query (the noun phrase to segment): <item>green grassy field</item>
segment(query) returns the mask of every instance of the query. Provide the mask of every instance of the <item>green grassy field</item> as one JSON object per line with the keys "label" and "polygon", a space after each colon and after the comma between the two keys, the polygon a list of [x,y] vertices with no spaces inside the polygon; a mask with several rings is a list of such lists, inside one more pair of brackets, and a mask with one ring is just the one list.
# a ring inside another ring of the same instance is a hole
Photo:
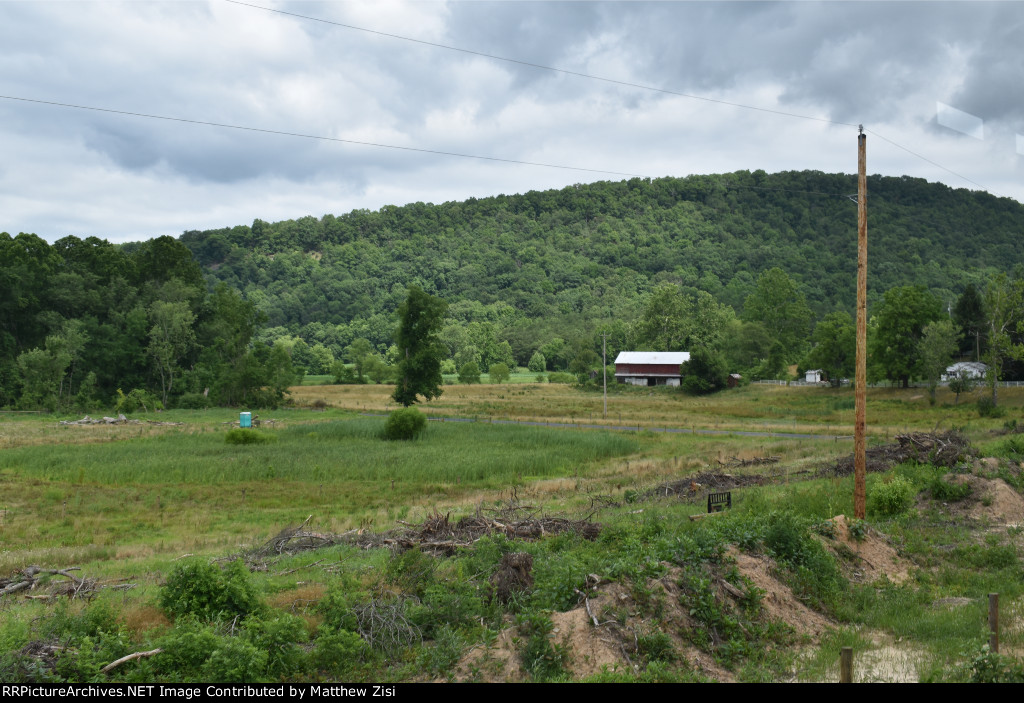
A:
{"label": "green grassy field", "polygon": [[[131,591],[101,590],[92,606],[0,595],[0,675],[23,681],[40,665],[56,680],[298,679],[397,680],[524,678],[528,680],[819,680],[831,678],[835,647],[844,642],[879,651],[887,641],[913,641],[917,678],[967,680],[1006,662],[976,661],[984,635],[981,600],[996,590],[1012,605],[1023,593],[1021,530],[967,520],[930,495],[942,471],[914,465],[870,477],[869,490],[903,479],[918,501],[891,515],[875,513],[867,523],[894,544],[915,575],[903,585],[856,582],[842,557],[823,553],[814,535],[822,520],[851,512],[851,479],[805,480],[814,469],[849,450],[850,393],[808,388],[751,387],[707,398],[618,389],[609,406],[622,416],[622,431],[492,424],[487,419],[562,420],[586,428],[583,412],[600,413],[601,396],[554,384],[447,386],[443,397],[423,407],[432,417],[477,417],[479,422],[431,422],[420,440],[394,443],[379,438],[384,411],[389,389],[383,386],[311,386],[294,389],[299,404],[325,399],[327,410],[290,409],[263,412],[265,444],[237,446],[224,441],[237,410],[169,411],[150,418],[167,424],[62,426],[48,416],[0,416],[0,586],[32,563],[52,570],[75,566],[91,578],[135,583]],[[588,517],[604,525],[596,542],[569,534],[529,542],[489,536],[447,558],[344,546],[272,559],[272,566],[245,578],[259,606],[241,630],[228,633],[214,620],[175,620],[165,584],[182,566],[240,553],[301,522],[319,533],[388,529],[442,515],[490,515],[514,498],[525,514]],[[905,429],[964,428],[982,452],[1003,458],[989,472],[1020,491],[1024,442],[993,433],[1020,416],[1023,395],[1011,389],[1000,394],[1010,414],[1000,419],[980,419],[972,403],[930,406],[913,392],[874,391],[868,408],[874,442]],[[637,669],[579,671],[548,635],[562,612],[580,605],[590,573],[628,596],[600,614],[632,649]],[[768,618],[759,589],[737,572],[729,548],[771,557],[779,580],[833,623],[827,634],[814,638]],[[706,472],[774,473],[778,484],[734,491],[734,509],[722,517],[693,523],[686,518],[702,506],[648,491],[654,486]],[[140,662],[111,677],[97,674],[100,665],[143,648],[226,647],[241,659],[265,648],[272,630],[295,657],[259,667],[210,669],[165,658]],[[384,601],[399,605],[422,644],[391,651],[367,640],[345,609]],[[488,581],[504,553],[527,551],[534,559],[532,595],[506,605],[488,599]],[[490,674],[480,662],[474,672],[457,663],[472,646],[497,649],[508,615],[517,623],[519,673]],[[30,642],[55,641],[74,642],[75,657],[33,664],[18,652]],[[645,430],[658,425],[776,433],[808,430],[818,438],[657,433]],[[1011,609],[1006,644],[1019,650],[1024,633]],[[772,467],[740,467],[742,459],[779,457]],[[963,598],[963,608],[935,608],[941,598]],[[716,583],[745,593],[737,602]],[[697,650],[713,665],[694,667]],[[82,636],[95,648],[85,662]]]}

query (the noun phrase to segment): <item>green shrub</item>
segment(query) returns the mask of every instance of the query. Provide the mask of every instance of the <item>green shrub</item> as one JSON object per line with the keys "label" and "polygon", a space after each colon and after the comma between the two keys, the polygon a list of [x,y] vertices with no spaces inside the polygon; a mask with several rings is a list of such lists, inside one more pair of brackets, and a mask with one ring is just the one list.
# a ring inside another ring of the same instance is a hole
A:
{"label": "green shrub", "polygon": [[458,371],[458,378],[460,383],[467,384],[480,383],[480,379],[481,373],[478,365],[473,361],[469,361],[462,366]]}
{"label": "green shrub", "polygon": [[321,625],[311,654],[314,666],[320,671],[324,671],[340,680],[347,678],[346,674],[351,671],[353,665],[365,659],[369,652],[369,648],[365,641],[356,633],[343,629],[335,629],[327,625]]}
{"label": "green shrub", "polygon": [[916,493],[913,484],[908,480],[900,476],[894,476],[891,480],[878,482],[871,489],[868,496],[868,507],[875,514],[890,516],[901,514],[911,507]]}
{"label": "green shrub", "polygon": [[517,616],[516,620],[520,633],[524,636],[520,657],[524,669],[536,681],[547,681],[565,674],[565,667],[568,661],[568,653],[562,644],[552,644],[550,636],[554,628],[551,618],[543,613],[528,613]]}
{"label": "green shrub", "polygon": [[547,362],[544,354],[538,350],[533,353],[528,362],[528,366],[527,367],[530,372],[539,373],[543,373],[546,369]]}
{"label": "green shrub", "polygon": [[226,444],[239,445],[262,444],[270,443],[276,440],[276,437],[251,429],[235,428],[230,430],[226,433],[225,440]]}
{"label": "green shrub", "polygon": [[249,573],[241,560],[232,562],[222,570],[215,565],[196,560],[175,566],[160,590],[160,606],[166,612],[175,616],[191,614],[203,620],[244,616],[260,610],[262,606]]}
{"label": "green shrub", "polygon": [[266,678],[267,663],[269,657],[268,652],[261,650],[249,641],[236,637],[222,637],[218,646],[204,663],[201,672],[202,680],[215,683],[244,683],[256,681]]}
{"label": "green shrub", "polygon": [[479,625],[482,619],[488,622],[500,619],[499,607],[496,598],[486,605],[479,586],[472,582],[459,579],[443,583],[433,583],[424,589],[420,603],[409,608],[409,620],[420,629],[426,638],[437,638],[440,631],[446,626],[456,628],[469,629]]}
{"label": "green shrub", "polygon": [[967,681],[971,683],[1024,683],[1024,664],[1011,657],[992,652],[986,643],[970,663]]}
{"label": "green shrub", "polygon": [[1015,435],[1008,438],[1001,443],[997,451],[1001,455],[1013,458],[1018,458],[1024,456],[1024,435]]}
{"label": "green shrub", "polygon": [[491,383],[504,383],[508,381],[510,377],[510,371],[507,365],[503,363],[498,363],[490,365],[488,372]]}
{"label": "green shrub", "polygon": [[327,594],[320,600],[316,607],[317,612],[322,615],[324,620],[321,629],[328,628],[332,630],[357,632],[358,622],[353,607],[356,602],[357,595],[347,593],[341,586],[335,586],[328,590]]}
{"label": "green shrub", "polygon": [[1006,408],[996,405],[991,396],[983,395],[977,402],[977,408],[980,416],[984,418],[1003,418],[1006,414]]}
{"label": "green shrub", "polygon": [[460,658],[465,645],[463,638],[456,629],[448,625],[442,625],[435,634],[434,646],[426,646],[421,649],[419,659],[421,665],[428,671],[435,674],[443,674],[452,671]]}
{"label": "green shrub", "polygon": [[421,598],[426,589],[432,582],[437,566],[437,562],[434,558],[417,548],[413,548],[392,556],[385,569],[388,581],[398,586],[401,591]]}
{"label": "green shrub", "polygon": [[213,406],[208,397],[200,393],[185,393],[176,400],[175,407],[183,409],[205,409]]}
{"label": "green shrub", "polygon": [[308,663],[306,652],[299,646],[307,640],[307,633],[304,621],[296,616],[285,613],[278,613],[274,617],[265,619],[247,618],[245,625],[246,638],[258,650],[267,654],[267,673],[274,678],[293,675],[304,670]]}
{"label": "green shrub", "polygon": [[795,564],[803,563],[805,554],[809,544],[808,531],[806,526],[794,515],[787,513],[775,514],[769,518],[771,523],[764,537],[764,544],[774,555],[778,559]]}
{"label": "green shrub", "polygon": [[426,415],[411,406],[391,412],[385,425],[383,436],[388,440],[411,440],[423,432],[426,427],[427,421]]}
{"label": "green shrub", "polygon": [[573,374],[565,372],[551,372],[548,376],[548,383],[557,383],[570,384],[575,383],[577,379]]}
{"label": "green shrub", "polygon": [[967,482],[957,483],[950,483],[940,478],[935,478],[930,482],[929,486],[933,499],[946,502],[953,502],[965,499],[971,495],[972,491],[971,487]]}
{"label": "green shrub", "polygon": [[121,389],[117,389],[115,411],[119,413],[131,414],[141,408],[145,412],[150,412],[158,410],[163,410],[163,404],[157,399],[155,395],[143,389],[134,389],[125,395]]}
{"label": "green shrub", "polygon": [[195,679],[210,656],[220,645],[222,638],[214,627],[200,622],[193,616],[181,616],[176,622],[174,629],[162,636],[155,644],[163,651],[157,661],[163,673],[180,681]]}
{"label": "green shrub", "polygon": [[670,636],[660,631],[653,631],[646,634],[638,634],[637,639],[637,648],[647,661],[654,661],[673,662],[679,658]]}

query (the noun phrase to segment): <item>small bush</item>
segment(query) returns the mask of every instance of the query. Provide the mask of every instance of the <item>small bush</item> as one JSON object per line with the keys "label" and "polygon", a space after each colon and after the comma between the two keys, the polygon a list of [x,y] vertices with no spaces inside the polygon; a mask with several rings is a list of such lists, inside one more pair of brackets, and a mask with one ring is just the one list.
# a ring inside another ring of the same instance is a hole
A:
{"label": "small bush", "polygon": [[390,415],[385,425],[383,436],[388,440],[411,440],[421,434],[426,427],[427,421],[426,415],[414,408],[409,407],[394,411]]}
{"label": "small bush", "polygon": [[851,537],[856,541],[861,542],[867,537],[867,526],[864,520],[855,519],[851,519],[848,524],[848,530]]}
{"label": "small bush", "polygon": [[185,393],[176,400],[175,404],[177,408],[184,409],[205,409],[213,406],[207,396],[199,393]]}
{"label": "small bush", "polygon": [[1006,408],[996,405],[990,396],[984,394],[977,402],[977,408],[980,416],[984,418],[1003,418],[1006,414]]}
{"label": "small bush", "polygon": [[647,661],[653,661],[672,662],[678,659],[672,639],[666,633],[659,631],[654,631],[647,634],[641,634],[637,636],[637,648]]}
{"label": "small bush", "polygon": [[276,437],[262,433],[258,431],[250,429],[235,428],[230,430],[226,433],[225,440],[227,444],[238,445],[261,444],[270,443],[276,440]]}
{"label": "small bush", "polygon": [[871,490],[868,499],[869,509],[874,513],[881,515],[894,516],[904,512],[912,505],[915,494],[914,486],[910,481],[900,476],[895,476],[890,481],[876,483]]}
{"label": "small bush", "polygon": [[565,674],[568,657],[568,653],[563,645],[553,644],[550,637],[554,628],[551,618],[543,613],[527,613],[517,616],[516,621],[520,632],[524,637],[520,657],[523,667],[535,681],[547,681]]}
{"label": "small bush", "polygon": [[548,383],[557,383],[570,384],[575,382],[576,378],[573,374],[565,372],[551,372],[548,376]]}
{"label": "small bush", "polygon": [[246,638],[258,650],[267,654],[267,673],[276,679],[282,676],[290,676],[305,670],[308,665],[308,658],[305,651],[301,646],[307,639],[305,621],[298,617],[287,613],[280,613],[266,619],[248,618],[245,625]]}
{"label": "small bush", "polygon": [[971,495],[972,491],[971,487],[967,482],[957,483],[950,483],[940,478],[935,478],[929,486],[933,499],[946,502],[953,502],[965,499]]}
{"label": "small bush", "polygon": [[199,561],[186,562],[175,567],[160,590],[160,606],[167,613],[176,616],[191,614],[203,620],[244,616],[260,610],[262,606],[249,573],[241,560],[230,563],[223,571],[214,565]]}
{"label": "small bush", "polygon": [[369,652],[369,648],[365,641],[356,633],[343,629],[337,629],[321,624],[311,656],[312,661],[316,668],[344,680],[352,669],[355,664],[365,659]]}
{"label": "small bush", "polygon": [[798,565],[804,561],[804,553],[808,545],[808,539],[807,530],[800,520],[791,514],[784,513],[775,516],[770,525],[764,538],[765,546],[779,559]]}
{"label": "small bush", "polygon": [[126,395],[118,388],[115,403],[115,411],[119,413],[131,414],[141,408],[145,412],[150,412],[158,410],[163,410],[163,404],[151,393],[143,389],[134,389]]}
{"label": "small bush", "polygon": [[1024,683],[1024,665],[1010,657],[992,652],[985,644],[980,651],[970,663],[970,669],[966,680],[971,683]]}
{"label": "small bush", "polygon": [[1024,455],[1024,435],[1015,435],[1006,439],[1000,446],[999,453],[1002,455],[1014,458],[1018,458]]}
{"label": "small bush", "polygon": [[508,381],[510,377],[510,371],[507,365],[502,363],[491,364],[489,368],[488,373],[491,383],[504,383]]}
{"label": "small bush", "polygon": [[389,561],[385,570],[389,581],[397,586],[404,592],[421,598],[427,587],[432,583],[437,566],[436,560],[416,547],[393,556]]}

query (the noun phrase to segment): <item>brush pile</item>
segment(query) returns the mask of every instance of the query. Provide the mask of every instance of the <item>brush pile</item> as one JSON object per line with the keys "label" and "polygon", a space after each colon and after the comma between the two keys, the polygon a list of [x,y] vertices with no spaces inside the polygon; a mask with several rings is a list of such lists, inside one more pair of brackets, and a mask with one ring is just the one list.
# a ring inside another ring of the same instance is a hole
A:
{"label": "brush pile", "polygon": [[267,571],[270,565],[283,556],[289,556],[302,552],[324,548],[351,541],[351,537],[361,531],[353,530],[339,534],[325,533],[308,530],[307,526],[312,517],[312,514],[300,525],[283,529],[273,537],[258,547],[240,555],[233,555],[217,561],[229,561],[241,557],[251,571]]}
{"label": "brush pile", "polygon": [[[265,571],[279,557],[341,544],[353,544],[365,549],[387,547],[403,551],[417,547],[434,555],[451,555],[460,547],[468,547],[483,537],[499,533],[511,539],[534,540],[573,531],[589,540],[595,539],[601,532],[602,524],[589,521],[589,516],[578,520],[561,517],[543,515],[538,507],[520,505],[514,494],[512,498],[498,509],[488,509],[478,506],[475,514],[451,523],[451,513],[442,514],[436,511],[418,525],[399,521],[401,528],[379,533],[364,529],[351,530],[338,534],[317,532],[306,529],[312,515],[299,526],[286,528],[257,548],[241,555],[251,570]],[[236,559],[237,555],[224,560]]]}
{"label": "brush pile", "polygon": [[737,475],[719,472],[704,472],[694,476],[662,484],[645,492],[644,498],[675,496],[698,500],[710,492],[720,492],[740,488],[770,484],[778,482],[778,477],[774,475],[761,475],[757,474],[743,475]]}
{"label": "brush pile", "polygon": [[[46,600],[64,596],[73,599],[82,598],[89,599],[95,594],[99,587],[97,579],[77,577],[69,572],[81,570],[76,566],[65,569],[46,569],[36,566],[30,566],[6,579],[0,579],[0,597],[21,593],[25,598]],[[54,581],[48,577],[55,575],[65,577],[68,581]]]}
{"label": "brush pile", "polygon": [[62,426],[105,425],[114,425],[127,424],[138,425],[145,424],[157,426],[181,426],[185,423],[179,422],[153,421],[143,421],[135,419],[129,419],[123,414],[119,414],[117,418],[105,416],[98,419],[86,415],[82,419],[74,421],[59,421],[58,424]]}
{"label": "brush pile", "polygon": [[585,518],[580,520],[540,515],[539,510],[530,506],[521,506],[514,498],[508,504],[497,510],[484,510],[479,506],[475,515],[463,517],[456,523],[450,523],[450,513],[442,515],[436,512],[419,525],[407,525],[405,530],[388,535],[384,540],[384,544],[402,550],[418,547],[429,553],[451,555],[460,547],[468,547],[483,537],[499,533],[511,539],[534,540],[567,532],[574,532],[593,541],[600,533],[602,525]]}
{"label": "brush pile", "polygon": [[[866,471],[871,472],[886,472],[896,465],[908,461],[931,464],[948,468],[952,468],[975,454],[967,438],[958,430],[951,430],[944,433],[913,433],[897,435],[895,443],[870,448],[866,449]],[[832,465],[824,467],[818,471],[818,476],[847,476],[854,473],[854,456],[850,454]]]}

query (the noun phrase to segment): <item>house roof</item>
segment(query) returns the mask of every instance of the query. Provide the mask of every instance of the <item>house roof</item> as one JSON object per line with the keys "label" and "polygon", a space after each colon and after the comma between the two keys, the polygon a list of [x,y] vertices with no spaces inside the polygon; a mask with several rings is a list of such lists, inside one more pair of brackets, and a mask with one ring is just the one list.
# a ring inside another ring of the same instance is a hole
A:
{"label": "house roof", "polygon": [[669,365],[667,364],[679,365],[690,360],[690,352],[676,352],[658,351],[654,352],[646,351],[622,351],[616,358],[614,363],[619,364],[650,364]]}
{"label": "house roof", "polygon": [[987,374],[988,368],[986,364],[979,362],[958,362],[947,367],[945,375],[951,375],[965,373],[975,378],[979,378],[983,377]]}

